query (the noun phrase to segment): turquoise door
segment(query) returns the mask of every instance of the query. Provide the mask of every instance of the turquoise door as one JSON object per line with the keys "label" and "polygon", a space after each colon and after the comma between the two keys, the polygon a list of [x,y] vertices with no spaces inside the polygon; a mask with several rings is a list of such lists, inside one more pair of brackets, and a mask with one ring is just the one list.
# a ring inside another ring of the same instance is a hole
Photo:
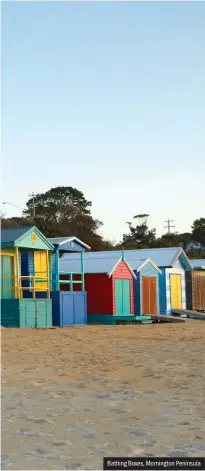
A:
{"label": "turquoise door", "polygon": [[119,279],[115,280],[115,309],[116,315],[129,315],[130,313],[130,281],[125,279]]}
{"label": "turquoise door", "polygon": [[122,280],[123,292],[123,315],[127,315],[130,314],[130,281],[128,280]]}
{"label": "turquoise door", "polygon": [[116,280],[115,281],[115,314],[118,315],[123,315],[123,297],[122,284],[122,280],[118,279]]}
{"label": "turquoise door", "polygon": [[1,282],[1,295],[2,299],[12,299],[14,296],[14,288],[13,267],[13,258],[12,256],[8,256],[2,255],[1,258],[1,277],[2,275]]}

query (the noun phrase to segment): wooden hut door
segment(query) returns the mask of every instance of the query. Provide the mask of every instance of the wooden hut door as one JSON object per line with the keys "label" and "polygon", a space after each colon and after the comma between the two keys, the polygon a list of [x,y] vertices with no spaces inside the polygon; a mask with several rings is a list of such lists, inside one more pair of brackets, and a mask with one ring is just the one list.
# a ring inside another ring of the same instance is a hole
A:
{"label": "wooden hut door", "polygon": [[116,279],[115,282],[115,311],[116,315],[129,315],[130,313],[130,280],[122,279]]}
{"label": "wooden hut door", "polygon": [[201,311],[205,310],[205,276],[198,276],[194,274],[193,277],[193,299],[194,309],[203,310]]}
{"label": "wooden hut door", "polygon": [[[39,279],[47,279],[48,277],[47,255],[46,251],[34,251],[34,268],[35,276]],[[46,291],[48,287],[48,282],[44,282],[36,281],[35,284],[35,290],[38,291]]]}
{"label": "wooden hut door", "polygon": [[149,287],[150,289],[149,294],[150,294],[149,298],[150,302],[150,314],[157,314],[157,292],[156,281],[156,277],[150,277],[150,282]]}
{"label": "wooden hut door", "polygon": [[149,314],[153,314],[153,315],[157,313],[157,303],[156,282],[156,277],[142,277],[142,314],[144,315]]}
{"label": "wooden hut door", "polygon": [[[14,257],[12,256],[2,255],[1,258],[1,295],[2,299],[12,299],[14,296],[14,284],[15,286],[13,275],[14,277]],[[9,278],[4,278],[4,277],[8,277]]]}
{"label": "wooden hut door", "polygon": [[181,279],[181,275],[175,274],[171,274],[170,277],[171,298],[171,308],[176,309],[181,309],[182,307],[182,296]]}
{"label": "wooden hut door", "polygon": [[144,315],[149,314],[149,277],[142,277],[142,314]]}

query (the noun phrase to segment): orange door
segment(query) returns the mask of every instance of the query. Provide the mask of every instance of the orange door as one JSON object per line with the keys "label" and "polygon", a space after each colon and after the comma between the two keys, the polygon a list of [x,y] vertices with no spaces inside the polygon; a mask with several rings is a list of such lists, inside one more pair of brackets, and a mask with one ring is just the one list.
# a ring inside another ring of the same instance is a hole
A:
{"label": "orange door", "polygon": [[157,313],[157,303],[156,282],[156,278],[154,277],[142,277],[142,314],[145,315],[149,314],[153,314],[153,315]]}
{"label": "orange door", "polygon": [[142,277],[142,314],[144,315],[149,314],[149,278],[147,277]]}
{"label": "orange door", "polygon": [[156,278],[154,277],[150,277],[150,285],[149,283],[150,290],[150,294],[149,298],[150,302],[150,314],[157,314],[157,302],[156,285]]}

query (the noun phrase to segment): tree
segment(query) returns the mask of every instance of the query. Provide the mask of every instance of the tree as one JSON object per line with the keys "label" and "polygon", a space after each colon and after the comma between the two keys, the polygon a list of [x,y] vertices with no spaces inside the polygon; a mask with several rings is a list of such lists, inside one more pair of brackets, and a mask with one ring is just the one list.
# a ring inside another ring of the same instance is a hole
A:
{"label": "tree", "polygon": [[147,223],[147,218],[150,216],[147,214],[139,214],[135,216],[134,215],[133,219],[139,219],[135,227],[131,222],[127,222],[129,229],[130,233],[128,234],[124,234],[123,237],[123,245],[127,247],[128,248],[144,248],[148,247],[155,239],[156,237],[156,229],[153,229],[149,230]]}
{"label": "tree", "polygon": [[192,234],[189,232],[184,232],[186,233],[179,234],[178,237],[179,243],[182,247],[184,250],[188,244],[192,242]]}
{"label": "tree", "polygon": [[163,235],[162,234],[161,240],[165,242],[166,245],[164,246],[169,247],[175,247],[179,245],[179,234],[177,233],[167,233]]}
{"label": "tree", "polygon": [[200,243],[202,247],[205,247],[205,218],[201,217],[202,218],[197,219],[193,222],[192,229],[192,240],[195,242]]}
{"label": "tree", "polygon": [[[47,237],[68,236],[74,235],[84,241],[91,246],[92,250],[99,250],[103,248],[103,238],[97,233],[98,229],[102,226],[102,222],[92,217],[91,212],[92,203],[86,199],[83,193],[75,188],[71,187],[55,187],[44,193],[38,194],[35,198],[35,224]],[[33,201],[31,197],[27,203],[23,214],[28,218],[32,218],[33,212]]]}
{"label": "tree", "polygon": [[27,219],[27,218],[12,217],[10,218],[1,217],[1,228],[19,228],[25,226],[30,226],[32,225],[32,221]]}

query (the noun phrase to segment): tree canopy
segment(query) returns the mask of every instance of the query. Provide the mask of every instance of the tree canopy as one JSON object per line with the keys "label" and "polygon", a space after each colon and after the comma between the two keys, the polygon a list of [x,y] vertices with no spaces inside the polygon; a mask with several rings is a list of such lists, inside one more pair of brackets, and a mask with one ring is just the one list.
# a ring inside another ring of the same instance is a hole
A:
{"label": "tree canopy", "polygon": [[130,247],[134,245],[143,247],[148,245],[151,244],[156,237],[156,229],[153,229],[149,230],[147,223],[147,218],[150,216],[147,214],[139,214],[141,215],[134,216],[133,220],[134,219],[138,219],[139,222],[135,225],[134,226],[132,222],[127,222],[129,229],[129,233],[123,235],[123,245],[128,246]]}
{"label": "tree canopy", "polygon": [[203,246],[205,247],[205,218],[201,217],[202,218],[197,219],[193,222],[192,229],[192,233],[193,241],[199,243]]}
{"label": "tree canopy", "polygon": [[[52,237],[73,235],[84,241],[95,250],[101,249],[105,245],[106,247],[110,243],[105,243],[102,238],[98,233],[98,229],[102,226],[102,222],[92,217],[91,212],[92,203],[86,199],[83,193],[75,188],[68,186],[70,187],[60,187],[52,188],[47,192],[39,194],[35,197],[35,225],[48,237]],[[31,219],[33,214],[33,201],[31,197],[26,204],[27,207],[24,211],[24,216]]]}

